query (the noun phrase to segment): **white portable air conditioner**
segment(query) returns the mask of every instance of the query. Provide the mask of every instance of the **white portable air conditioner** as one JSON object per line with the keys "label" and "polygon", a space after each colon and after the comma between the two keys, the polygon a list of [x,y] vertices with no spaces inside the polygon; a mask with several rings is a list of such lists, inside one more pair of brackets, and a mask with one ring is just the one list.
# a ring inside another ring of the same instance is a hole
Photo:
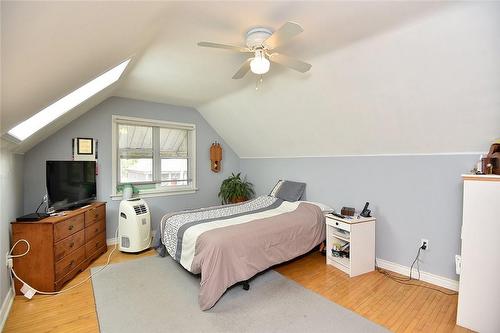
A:
{"label": "white portable air conditioner", "polygon": [[137,198],[133,199],[125,200],[121,201],[119,209],[119,229],[118,236],[119,250],[123,252],[139,252],[149,248],[151,241],[151,225],[149,208],[144,200]]}

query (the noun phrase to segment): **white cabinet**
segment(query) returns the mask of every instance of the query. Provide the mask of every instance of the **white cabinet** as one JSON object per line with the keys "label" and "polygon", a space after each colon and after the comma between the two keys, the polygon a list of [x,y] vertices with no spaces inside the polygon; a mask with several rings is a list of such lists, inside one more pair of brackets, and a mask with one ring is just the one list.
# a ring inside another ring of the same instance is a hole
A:
{"label": "white cabinet", "polygon": [[[326,218],[326,263],[335,267],[345,272],[351,277],[363,274],[374,270],[375,256],[375,218],[362,218],[343,219],[327,213]],[[338,249],[349,247],[349,257],[334,256],[331,249],[335,248]]]}
{"label": "white cabinet", "polygon": [[464,327],[480,332],[500,332],[500,176],[490,175],[481,176],[469,175],[464,175],[462,241],[461,253],[462,257],[462,266],[459,285],[459,292],[457,316],[457,324]]}

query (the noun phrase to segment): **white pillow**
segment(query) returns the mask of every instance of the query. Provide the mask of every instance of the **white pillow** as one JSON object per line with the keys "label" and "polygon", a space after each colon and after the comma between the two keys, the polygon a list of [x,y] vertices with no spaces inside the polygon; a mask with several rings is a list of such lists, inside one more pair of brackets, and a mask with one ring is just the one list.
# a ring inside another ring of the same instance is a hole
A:
{"label": "white pillow", "polygon": [[308,201],[299,201],[302,202],[312,204],[317,206],[325,213],[329,213],[334,211],[334,209],[327,205],[321,203]]}

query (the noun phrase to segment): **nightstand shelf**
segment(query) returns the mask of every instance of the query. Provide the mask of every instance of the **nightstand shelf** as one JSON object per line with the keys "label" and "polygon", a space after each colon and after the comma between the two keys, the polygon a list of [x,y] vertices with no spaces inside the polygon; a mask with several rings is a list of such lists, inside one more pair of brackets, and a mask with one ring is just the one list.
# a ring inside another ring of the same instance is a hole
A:
{"label": "nightstand shelf", "polygon": [[344,235],[340,234],[339,232],[334,229],[336,228],[332,228],[332,236],[338,239],[348,242],[350,242],[350,234]]}
{"label": "nightstand shelf", "polygon": [[[360,217],[359,219],[355,217],[351,219],[343,219],[326,213],[326,263],[335,267],[346,273],[351,277],[363,274],[374,270],[375,254],[375,217],[366,218]],[[349,257],[334,256],[331,250],[335,247],[338,250],[345,246],[349,242]]]}
{"label": "nightstand shelf", "polygon": [[337,264],[341,265],[346,269],[350,269],[350,258],[335,257],[330,254],[330,261],[332,261],[336,263]]}

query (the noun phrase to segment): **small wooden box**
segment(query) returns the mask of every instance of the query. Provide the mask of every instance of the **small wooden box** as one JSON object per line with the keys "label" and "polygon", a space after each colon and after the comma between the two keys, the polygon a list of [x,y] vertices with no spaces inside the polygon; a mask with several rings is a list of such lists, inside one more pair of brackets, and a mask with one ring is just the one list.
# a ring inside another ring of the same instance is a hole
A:
{"label": "small wooden box", "polygon": [[355,212],[355,208],[349,207],[342,207],[341,211],[341,215],[348,216],[354,216]]}

